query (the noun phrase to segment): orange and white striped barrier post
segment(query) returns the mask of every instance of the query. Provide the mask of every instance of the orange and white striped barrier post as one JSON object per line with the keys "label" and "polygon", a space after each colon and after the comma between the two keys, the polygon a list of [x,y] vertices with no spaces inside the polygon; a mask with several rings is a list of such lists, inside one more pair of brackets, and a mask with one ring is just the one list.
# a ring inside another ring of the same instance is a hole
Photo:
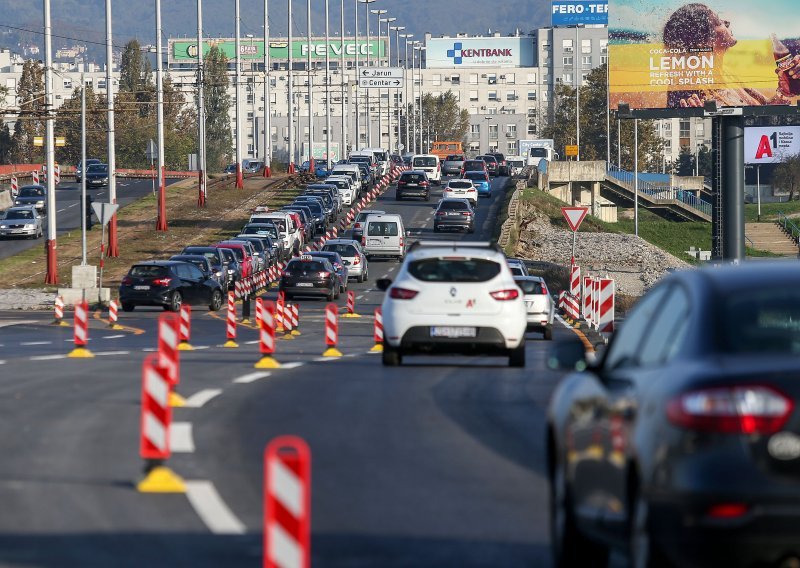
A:
{"label": "orange and white striped barrier post", "polygon": [[281,436],[271,441],[265,449],[264,458],[263,568],[310,568],[311,564],[311,452],[304,440],[295,436]]}
{"label": "orange and white striped barrier post", "polygon": [[338,306],[332,302],[326,305],[325,334],[325,341],[327,348],[322,355],[325,357],[341,357],[342,353],[337,349],[338,339]]}
{"label": "orange and white striped barrier post", "polygon": [[374,345],[369,351],[378,353],[383,352],[383,333],[382,312],[380,306],[374,310]]}
{"label": "orange and white striped barrier post", "polygon": [[601,278],[599,281],[599,303],[598,330],[606,339],[614,332],[615,308],[615,283],[613,279],[607,278]]}
{"label": "orange and white striped barrier post", "polygon": [[[235,294],[229,291],[228,296],[227,310],[226,327],[226,338],[227,340],[223,347],[228,348],[235,348],[239,347],[236,342],[237,326],[235,298]],[[237,280],[237,286],[240,284]]]}
{"label": "orange and white striped barrier post", "polygon": [[140,455],[146,462],[146,477],[137,484],[137,491],[145,493],[185,493],[186,489],[183,480],[162,463],[171,456],[170,433],[172,414],[169,398],[172,388],[168,369],[159,365],[157,354],[151,354],[145,358],[142,370],[142,392],[140,422]]}
{"label": "orange and white striped barrier post", "polygon": [[34,184],[38,184],[40,183],[40,179],[39,172],[37,171],[33,171],[31,172],[32,182]]}
{"label": "orange and white striped barrier post", "polygon": [[18,195],[18,191],[19,187],[18,184],[18,180],[16,176],[12,176],[10,181],[11,185],[11,195],[12,199],[15,199]]}
{"label": "orange and white striped barrier post", "polygon": [[285,294],[282,290],[278,294],[278,298],[276,304],[275,318],[276,322],[276,331],[282,333],[284,330],[284,316],[285,298]]}
{"label": "orange and white striped barrier post", "polygon": [[62,296],[58,295],[55,299],[54,304],[54,320],[51,325],[55,325],[65,327],[69,325],[63,320],[64,314],[64,302]]}
{"label": "orange and white striped barrier post", "polygon": [[589,322],[591,318],[591,296],[589,292],[590,290],[591,277],[587,275],[582,277],[583,285],[582,292],[582,314],[584,319]]}
{"label": "orange and white striped barrier post", "polygon": [[275,349],[275,303],[272,301],[264,301],[261,306],[261,314],[259,317],[259,347],[261,355],[261,359],[254,365],[255,368],[264,369],[280,368],[280,365],[273,357]]}
{"label": "orange and white striped barrier post", "polygon": [[291,313],[290,315],[292,319],[292,335],[297,336],[301,335],[301,332],[299,330],[299,320],[300,322],[299,313],[299,306],[296,304],[291,304]]}
{"label": "orange and white striped barrier post", "polygon": [[355,312],[355,292],[351,290],[347,291],[347,296],[346,313],[341,317],[348,318],[360,318],[361,316]]}
{"label": "orange and white striped barrier post", "polygon": [[158,365],[166,369],[168,378],[172,387],[169,397],[169,404],[174,407],[181,407],[185,405],[185,399],[178,394],[175,390],[180,381],[180,368],[179,349],[181,318],[178,314],[168,313],[159,316],[158,323]]}
{"label": "orange and white striped barrier post", "polygon": [[118,303],[114,300],[109,300],[109,328],[115,330],[119,330],[123,329],[122,326],[118,325]]}
{"label": "orange and white striped barrier post", "polygon": [[263,300],[261,297],[257,297],[255,301],[255,315],[256,329],[260,329],[261,312],[263,308]]}
{"label": "orange and white striped barrier post", "polygon": [[179,350],[193,350],[193,348],[189,342],[191,333],[191,306],[183,302],[181,305],[180,318],[180,342],[177,348]]}
{"label": "orange and white striped barrier post", "polygon": [[92,358],[95,356],[87,349],[88,339],[88,302],[84,300],[75,304],[74,309],[74,348],[67,356],[71,358]]}
{"label": "orange and white striped barrier post", "polygon": [[286,304],[284,307],[283,319],[284,323],[284,332],[283,339],[289,340],[294,338],[292,331],[293,331],[292,304]]}

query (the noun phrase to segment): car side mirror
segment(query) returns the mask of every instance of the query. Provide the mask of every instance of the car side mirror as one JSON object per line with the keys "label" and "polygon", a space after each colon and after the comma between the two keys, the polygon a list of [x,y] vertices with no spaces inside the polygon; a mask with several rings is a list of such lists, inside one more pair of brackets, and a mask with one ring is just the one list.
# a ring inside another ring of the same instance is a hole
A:
{"label": "car side mirror", "polygon": [[547,363],[548,368],[552,370],[582,371],[586,369],[588,365],[585,345],[581,340],[576,337],[572,337],[566,340],[558,342],[551,347],[548,354]]}
{"label": "car side mirror", "polygon": [[392,280],[388,278],[381,278],[376,281],[376,286],[377,284],[378,289],[385,292],[391,285],[392,284]]}

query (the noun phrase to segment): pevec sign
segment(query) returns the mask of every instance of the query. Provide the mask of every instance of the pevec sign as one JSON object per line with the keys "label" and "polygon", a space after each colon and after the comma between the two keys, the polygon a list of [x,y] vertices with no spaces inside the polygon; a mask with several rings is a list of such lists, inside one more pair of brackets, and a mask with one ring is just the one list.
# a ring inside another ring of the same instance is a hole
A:
{"label": "pevec sign", "polygon": [[745,154],[745,164],[767,164],[783,162],[788,157],[800,154],[800,126],[789,126],[785,127],[749,127],[745,128],[744,150]]}
{"label": "pevec sign", "polygon": [[561,26],[591,25],[595,24],[608,25],[608,4],[607,0],[552,0],[552,26],[556,27]]}
{"label": "pevec sign", "polygon": [[[382,40],[361,41],[347,40],[343,43],[339,40],[333,39],[326,45],[325,40],[312,40],[309,47],[308,40],[292,40],[292,54],[294,58],[306,58],[310,49],[312,59],[324,59],[327,51],[331,58],[338,58],[343,54],[346,59],[353,59],[357,56],[386,56],[386,42]],[[186,63],[197,58],[197,40],[169,40],[169,63]],[[240,55],[242,60],[264,60],[264,43],[263,39],[240,41]],[[208,53],[212,46],[217,46],[229,60],[235,59],[235,39],[225,39],[211,38],[204,41],[204,53]],[[288,40],[269,40],[269,57],[279,60],[288,60]]]}
{"label": "pevec sign", "polygon": [[466,37],[464,38],[433,38],[426,40],[426,68],[448,68],[494,66],[532,67],[534,63],[534,42],[532,37]]}

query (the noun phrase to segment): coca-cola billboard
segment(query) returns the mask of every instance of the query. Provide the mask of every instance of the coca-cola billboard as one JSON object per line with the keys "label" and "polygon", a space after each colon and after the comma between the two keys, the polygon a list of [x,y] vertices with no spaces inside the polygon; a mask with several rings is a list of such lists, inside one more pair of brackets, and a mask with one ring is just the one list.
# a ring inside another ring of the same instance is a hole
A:
{"label": "coca-cola billboard", "polygon": [[709,0],[703,3],[683,0],[609,0],[609,84],[612,109],[622,102],[633,108],[671,108],[702,107],[706,101],[715,101],[718,107],[734,107],[795,104],[800,91],[800,19],[794,22],[798,0]]}

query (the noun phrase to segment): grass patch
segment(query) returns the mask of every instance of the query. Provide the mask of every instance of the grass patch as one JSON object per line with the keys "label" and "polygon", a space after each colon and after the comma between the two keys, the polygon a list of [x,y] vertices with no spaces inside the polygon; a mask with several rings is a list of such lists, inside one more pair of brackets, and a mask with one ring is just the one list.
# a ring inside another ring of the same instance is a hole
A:
{"label": "grass patch", "polygon": [[755,249],[750,247],[746,247],[746,256],[751,257],[758,257],[777,258],[781,258],[784,256],[765,250]]}
{"label": "grass patch", "polygon": [[[778,219],[778,213],[781,212],[787,215],[796,214],[800,213],[800,201],[795,200],[793,201],[778,203],[762,203],[761,208],[761,222],[771,222]],[[745,222],[758,222],[758,204],[745,204]]]}

